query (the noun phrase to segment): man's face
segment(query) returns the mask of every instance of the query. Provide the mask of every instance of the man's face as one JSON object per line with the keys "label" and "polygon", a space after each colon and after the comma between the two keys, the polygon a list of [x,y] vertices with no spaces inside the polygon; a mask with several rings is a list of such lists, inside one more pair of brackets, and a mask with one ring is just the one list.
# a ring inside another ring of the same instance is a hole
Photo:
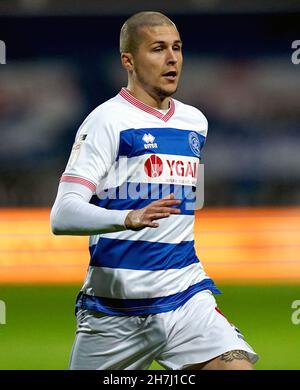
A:
{"label": "man's face", "polygon": [[150,95],[155,95],[163,98],[172,95],[176,91],[182,68],[182,45],[178,31],[175,27],[167,25],[141,28],[139,32],[140,36],[140,42],[137,51],[133,56],[133,77],[134,81],[139,83],[143,89],[147,91]]}

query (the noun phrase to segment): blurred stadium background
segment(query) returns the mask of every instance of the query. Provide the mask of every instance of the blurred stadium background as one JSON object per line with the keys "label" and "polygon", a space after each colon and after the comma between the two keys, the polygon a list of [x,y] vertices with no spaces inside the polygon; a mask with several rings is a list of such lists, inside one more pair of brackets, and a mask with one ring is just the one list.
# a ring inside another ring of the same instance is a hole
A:
{"label": "blurred stadium background", "polygon": [[91,1],[78,2],[47,0],[1,0],[0,5],[0,39],[6,43],[6,65],[0,65],[0,298],[6,305],[6,324],[0,324],[0,369],[66,369],[75,329],[74,301],[84,277],[88,262],[87,237],[55,237],[50,233],[49,210],[55,198],[59,178],[64,169],[77,128],[86,115],[96,106],[117,93],[127,80],[120,66],[118,51],[118,36],[121,25],[130,14],[143,10],[163,11],[175,21],[183,38],[185,59],[182,80],[176,97],[201,109],[209,119],[209,133],[205,150],[205,208],[197,213],[195,231],[197,252],[208,272],[224,293],[217,299],[221,309],[242,331],[261,357],[257,369],[300,369],[300,326],[292,323],[292,302],[300,297],[300,67],[291,63],[292,42],[300,38],[300,3],[296,1],[223,0],[149,1],[142,5],[137,1]]}

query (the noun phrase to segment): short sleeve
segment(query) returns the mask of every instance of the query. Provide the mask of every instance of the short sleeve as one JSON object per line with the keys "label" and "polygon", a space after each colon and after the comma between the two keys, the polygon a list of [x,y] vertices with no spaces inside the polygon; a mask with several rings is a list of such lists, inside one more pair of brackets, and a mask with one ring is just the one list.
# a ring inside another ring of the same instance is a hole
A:
{"label": "short sleeve", "polygon": [[108,121],[101,117],[101,113],[91,113],[86,119],[80,127],[77,133],[67,165],[61,181],[77,182],[89,187],[95,192],[96,188],[100,181],[108,172],[115,160],[118,148],[118,141],[115,136],[113,130]]}

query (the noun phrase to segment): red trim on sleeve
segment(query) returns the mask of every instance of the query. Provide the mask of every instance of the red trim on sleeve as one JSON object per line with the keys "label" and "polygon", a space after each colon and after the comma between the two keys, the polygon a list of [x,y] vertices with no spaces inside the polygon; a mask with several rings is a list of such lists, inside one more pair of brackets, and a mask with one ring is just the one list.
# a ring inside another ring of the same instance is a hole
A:
{"label": "red trim on sleeve", "polygon": [[68,182],[81,184],[87,187],[93,191],[94,193],[96,190],[96,185],[92,182],[84,178],[76,176],[68,175],[62,175],[60,182]]}
{"label": "red trim on sleeve", "polygon": [[126,88],[122,88],[120,92],[119,93],[124,99],[136,107],[150,114],[155,116],[160,119],[166,122],[171,118],[175,111],[175,105],[174,101],[170,97],[170,107],[167,113],[165,114],[162,113],[156,109],[146,104],[139,100],[129,93],[129,92]]}
{"label": "red trim on sleeve", "polygon": [[225,318],[226,318],[224,314],[216,307],[215,306],[215,310]]}

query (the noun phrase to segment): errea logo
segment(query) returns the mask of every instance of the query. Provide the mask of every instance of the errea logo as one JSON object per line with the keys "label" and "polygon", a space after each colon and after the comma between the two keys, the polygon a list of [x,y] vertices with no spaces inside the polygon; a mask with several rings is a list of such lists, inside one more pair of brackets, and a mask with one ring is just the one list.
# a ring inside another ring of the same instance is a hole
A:
{"label": "errea logo", "polygon": [[148,133],[149,134],[144,134],[143,138],[141,139],[145,142],[144,147],[146,149],[154,148],[158,148],[158,147],[157,143],[154,143],[155,138],[152,134]]}

